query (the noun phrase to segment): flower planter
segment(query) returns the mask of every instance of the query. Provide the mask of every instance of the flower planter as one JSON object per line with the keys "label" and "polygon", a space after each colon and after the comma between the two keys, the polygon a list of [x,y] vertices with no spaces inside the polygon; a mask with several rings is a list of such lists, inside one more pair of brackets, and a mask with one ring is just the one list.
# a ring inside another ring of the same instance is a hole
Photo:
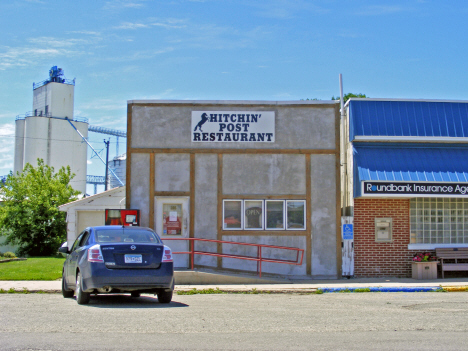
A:
{"label": "flower planter", "polygon": [[415,279],[437,279],[437,261],[433,261],[429,262],[412,262],[412,278]]}

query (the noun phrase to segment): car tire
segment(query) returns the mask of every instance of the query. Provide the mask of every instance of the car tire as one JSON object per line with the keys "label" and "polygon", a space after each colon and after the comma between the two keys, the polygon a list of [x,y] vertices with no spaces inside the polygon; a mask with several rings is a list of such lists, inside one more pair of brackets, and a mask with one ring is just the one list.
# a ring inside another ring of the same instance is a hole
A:
{"label": "car tire", "polygon": [[172,299],[173,293],[173,291],[171,290],[169,291],[162,291],[158,293],[157,294],[158,299],[159,303],[170,303]]}
{"label": "car tire", "polygon": [[72,298],[74,295],[74,291],[69,289],[68,288],[65,279],[64,272],[62,275],[62,294],[64,298]]}
{"label": "car tire", "polygon": [[131,292],[131,297],[135,298],[139,298],[141,294],[139,293],[141,292]]}
{"label": "car tire", "polygon": [[81,305],[89,303],[90,297],[90,293],[83,292],[82,287],[82,277],[80,272],[77,273],[76,284],[76,291],[75,289],[76,299],[77,303]]}

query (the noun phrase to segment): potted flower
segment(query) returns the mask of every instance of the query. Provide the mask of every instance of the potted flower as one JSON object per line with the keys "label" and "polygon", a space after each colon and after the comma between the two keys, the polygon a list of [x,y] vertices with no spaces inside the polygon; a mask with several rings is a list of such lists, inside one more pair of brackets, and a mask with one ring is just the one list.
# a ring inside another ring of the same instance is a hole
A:
{"label": "potted flower", "polygon": [[434,255],[428,252],[424,253],[418,253],[413,256],[413,262],[428,262],[437,261],[437,257]]}
{"label": "potted flower", "polygon": [[437,257],[431,253],[427,252],[422,253],[418,253],[413,256],[412,263],[412,279],[437,279]]}

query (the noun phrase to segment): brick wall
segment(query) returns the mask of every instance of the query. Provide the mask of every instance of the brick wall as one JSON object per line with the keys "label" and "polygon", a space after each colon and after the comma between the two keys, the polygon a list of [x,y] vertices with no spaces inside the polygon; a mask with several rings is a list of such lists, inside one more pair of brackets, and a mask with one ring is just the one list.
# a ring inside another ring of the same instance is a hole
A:
{"label": "brick wall", "polygon": [[[354,265],[355,277],[411,277],[411,260],[415,252],[408,250],[408,246],[410,237],[409,208],[409,199],[354,199]],[[375,217],[382,218],[393,218],[393,233],[392,242],[388,243],[377,243],[375,240]]]}

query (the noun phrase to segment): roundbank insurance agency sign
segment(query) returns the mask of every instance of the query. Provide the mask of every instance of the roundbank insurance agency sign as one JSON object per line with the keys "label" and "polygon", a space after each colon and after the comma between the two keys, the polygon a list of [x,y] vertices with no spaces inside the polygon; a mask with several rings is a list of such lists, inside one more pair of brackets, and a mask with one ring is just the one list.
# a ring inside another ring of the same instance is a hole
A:
{"label": "roundbank insurance agency sign", "polygon": [[362,181],[362,196],[381,196],[392,197],[405,196],[405,195],[413,197],[431,197],[435,196],[442,197],[453,197],[468,196],[468,183],[446,182],[399,182],[377,181]]}
{"label": "roundbank insurance agency sign", "polygon": [[275,142],[275,112],[271,111],[192,111],[192,142]]}

